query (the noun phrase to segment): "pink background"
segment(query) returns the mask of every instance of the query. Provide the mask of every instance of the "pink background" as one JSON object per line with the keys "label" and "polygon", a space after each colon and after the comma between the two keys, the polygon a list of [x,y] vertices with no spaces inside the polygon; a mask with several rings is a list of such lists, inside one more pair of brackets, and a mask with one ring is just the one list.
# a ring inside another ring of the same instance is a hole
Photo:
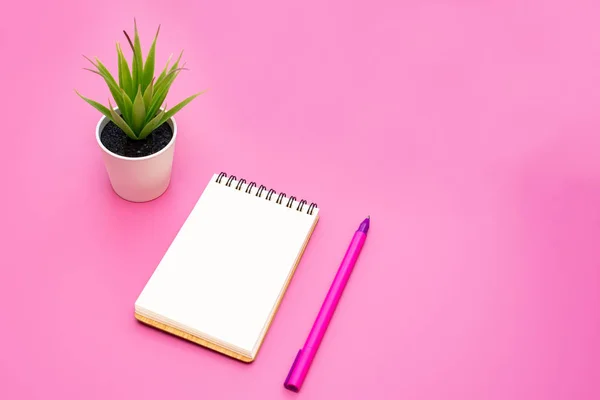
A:
{"label": "pink background", "polygon": [[[6,399],[334,399],[598,399],[600,395],[600,34],[599,1],[459,1],[170,1],[68,1],[61,3],[16,1],[4,6],[0,30],[2,95],[2,157],[0,321],[0,389]],[[323,215],[256,362],[248,366],[140,325],[133,318],[134,301],[211,175],[222,170],[319,203]],[[122,28],[131,31],[136,16],[146,50],[159,22],[158,63],[183,49],[189,70],[179,76],[168,99],[171,105],[198,90],[211,89],[177,115],[179,134],[171,188],[162,198],[148,204],[132,204],[119,199],[111,190],[93,134],[100,115],[75,95],[75,89],[106,104],[109,93],[100,78],[82,69],[88,65],[81,55],[98,56],[116,72],[115,40],[125,44]],[[295,355],[304,340],[354,230],[366,214],[373,216],[370,236],[302,391],[296,395],[281,386]]]}

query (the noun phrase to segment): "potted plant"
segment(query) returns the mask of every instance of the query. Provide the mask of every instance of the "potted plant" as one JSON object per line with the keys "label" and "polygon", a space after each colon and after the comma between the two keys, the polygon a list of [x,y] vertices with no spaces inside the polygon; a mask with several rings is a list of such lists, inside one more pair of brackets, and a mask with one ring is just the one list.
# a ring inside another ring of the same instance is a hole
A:
{"label": "potted plant", "polygon": [[155,57],[156,43],[160,29],[160,24],[145,60],[143,56],[137,25],[134,18],[134,39],[132,43],[127,31],[123,31],[133,52],[131,66],[127,62],[119,43],[116,44],[118,68],[118,78],[114,78],[102,62],[96,57],[94,61],[84,56],[96,69],[86,69],[102,77],[107,85],[115,105],[109,99],[107,107],[76,92],[85,101],[103,114],[96,126],[96,140],[101,152],[112,188],[121,198],[135,202],[142,202],[155,199],[165,192],[170,182],[175,142],[177,137],[177,127],[174,115],[201,93],[195,93],[168,110],[165,100],[172,84],[184,67],[180,65],[183,50],[173,65],[169,67],[171,57],[158,77],[155,76]]}

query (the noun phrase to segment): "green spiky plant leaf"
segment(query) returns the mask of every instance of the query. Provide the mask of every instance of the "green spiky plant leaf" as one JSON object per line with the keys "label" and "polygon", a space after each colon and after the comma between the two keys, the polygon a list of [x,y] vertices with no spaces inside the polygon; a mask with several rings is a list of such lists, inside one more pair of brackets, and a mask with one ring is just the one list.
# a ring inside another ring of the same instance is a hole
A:
{"label": "green spiky plant leaf", "polygon": [[133,42],[125,30],[123,32],[132,50],[132,61],[129,65],[119,43],[116,43],[118,75],[116,79],[112,75],[106,66],[97,58],[93,60],[84,56],[96,69],[84,68],[102,77],[110,92],[113,100],[119,112],[115,112],[112,102],[108,100],[109,106],[107,107],[76,92],[80,97],[114,123],[129,137],[134,140],[144,140],[157,128],[167,121],[203,92],[200,92],[188,97],[168,110],[165,101],[172,84],[181,71],[186,69],[180,63],[183,51],[173,65],[169,66],[172,54],[158,77],[154,76],[156,65],[155,61],[156,45],[160,29],[159,25],[145,60],[144,59],[136,20],[134,18],[134,37]]}

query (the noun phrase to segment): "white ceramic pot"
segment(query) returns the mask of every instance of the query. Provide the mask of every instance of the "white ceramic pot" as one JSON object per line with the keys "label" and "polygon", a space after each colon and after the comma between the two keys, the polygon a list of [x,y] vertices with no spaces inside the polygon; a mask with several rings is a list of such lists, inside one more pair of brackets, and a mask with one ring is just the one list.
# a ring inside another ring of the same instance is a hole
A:
{"label": "white ceramic pot", "polygon": [[100,134],[109,120],[106,116],[102,116],[96,127],[96,136],[97,142],[102,152],[104,162],[112,188],[123,199],[134,202],[146,202],[157,198],[165,192],[170,183],[176,137],[177,137],[177,125],[173,117],[167,121],[173,132],[172,138],[168,145],[158,152],[148,156],[135,158],[121,156],[111,152],[103,145],[100,139]]}

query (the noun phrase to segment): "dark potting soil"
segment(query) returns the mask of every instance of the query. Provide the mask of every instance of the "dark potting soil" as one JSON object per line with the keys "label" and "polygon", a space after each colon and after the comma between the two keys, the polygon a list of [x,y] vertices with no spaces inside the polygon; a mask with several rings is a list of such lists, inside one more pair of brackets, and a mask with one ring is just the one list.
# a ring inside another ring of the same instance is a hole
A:
{"label": "dark potting soil", "polygon": [[130,138],[115,124],[110,120],[103,129],[100,135],[100,139],[103,145],[110,151],[121,156],[134,158],[148,156],[158,152],[167,146],[173,137],[173,132],[167,121],[157,128],[143,140],[134,140]]}

